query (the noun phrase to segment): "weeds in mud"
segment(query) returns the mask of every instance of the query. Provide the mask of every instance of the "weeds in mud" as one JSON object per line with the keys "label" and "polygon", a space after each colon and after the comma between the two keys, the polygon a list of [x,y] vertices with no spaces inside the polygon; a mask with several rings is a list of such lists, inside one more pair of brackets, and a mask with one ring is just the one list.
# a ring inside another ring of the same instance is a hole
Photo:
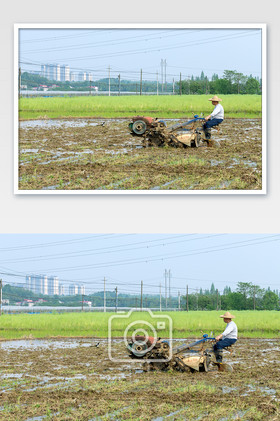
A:
{"label": "weeds in mud", "polygon": [[[49,128],[44,126],[21,129],[19,139],[21,145],[26,142],[39,151],[39,154],[24,152],[19,154],[19,190],[41,190],[45,189],[60,190],[258,190],[262,188],[262,146],[260,122],[256,120],[240,121],[229,121],[223,123],[224,140],[220,141],[221,148],[210,148],[204,147],[183,149],[169,148],[144,148],[139,146],[141,139],[132,137],[128,130],[126,121],[116,121],[108,122],[107,127],[84,125],[75,129],[75,141],[73,145],[73,128],[67,126],[63,129],[54,125]],[[248,132],[256,135],[254,139],[244,137],[248,128],[253,129]],[[238,141],[233,141],[234,132],[238,135]]]}
{"label": "weeds in mud", "polygon": [[[57,347],[58,341],[50,341],[48,346],[42,347],[38,345],[24,349],[16,348],[6,349],[2,347],[0,366],[0,384],[1,404],[0,419],[20,421],[27,418],[45,416],[56,421],[73,420],[104,420],[108,419],[157,421],[166,419],[191,420],[227,421],[233,419],[256,420],[278,420],[280,415],[279,399],[268,394],[259,386],[264,384],[267,389],[275,387],[275,395],[279,397],[279,359],[274,353],[279,341],[241,340],[236,345],[237,356],[228,357],[232,363],[236,362],[233,373],[218,373],[217,367],[211,367],[208,373],[152,372],[136,372],[133,364],[119,366],[108,361],[107,347],[105,341],[99,348],[84,346],[92,340],[86,340],[75,347],[67,346],[67,341],[64,342],[66,349]],[[13,368],[14,373],[20,373],[23,379],[32,380],[28,388],[24,384],[6,392],[2,391],[2,374],[6,372],[7,367]],[[56,386],[55,382],[62,378],[66,379],[62,387]],[[125,352],[123,345],[115,343],[118,352]],[[114,380],[107,374],[119,376]],[[123,373],[127,374],[125,378],[120,377]],[[85,377],[86,381],[81,381],[81,376]]]}

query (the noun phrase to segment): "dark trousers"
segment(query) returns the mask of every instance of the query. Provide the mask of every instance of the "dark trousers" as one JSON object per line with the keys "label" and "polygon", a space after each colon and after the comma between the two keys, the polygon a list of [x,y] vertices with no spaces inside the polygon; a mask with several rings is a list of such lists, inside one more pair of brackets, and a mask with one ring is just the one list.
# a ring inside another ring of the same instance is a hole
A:
{"label": "dark trousers", "polygon": [[238,339],[226,339],[226,338],[217,342],[213,347],[214,351],[219,351],[226,347],[233,345],[237,340]]}
{"label": "dark trousers", "polygon": [[223,122],[223,119],[217,119],[213,118],[213,119],[206,121],[203,126],[204,129],[211,129],[211,128],[220,124]]}

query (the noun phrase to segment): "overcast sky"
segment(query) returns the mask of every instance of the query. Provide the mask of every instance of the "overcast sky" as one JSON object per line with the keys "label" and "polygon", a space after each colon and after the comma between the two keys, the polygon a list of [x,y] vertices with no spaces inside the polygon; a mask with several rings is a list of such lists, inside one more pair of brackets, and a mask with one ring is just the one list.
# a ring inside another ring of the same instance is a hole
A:
{"label": "overcast sky", "polygon": [[161,83],[161,60],[166,60],[166,81],[179,80],[181,71],[183,80],[192,75],[200,75],[202,70],[210,79],[214,72],[222,77],[224,70],[235,70],[246,75],[251,74],[255,77],[261,77],[261,29],[248,29],[244,28],[232,29],[208,29],[204,28],[190,29],[167,28],[153,29],[87,29],[20,29],[19,46],[20,65],[23,71],[40,71],[42,64],[57,64],[70,66],[70,71],[78,72],[83,71],[89,71],[93,73],[93,80],[108,76],[108,69],[110,65],[111,77],[117,77],[119,73],[122,79],[139,80],[140,69],[143,69],[143,80],[156,80],[156,73]]}
{"label": "overcast sky", "polygon": [[25,274],[37,274],[56,275],[65,286],[74,283],[86,285],[86,293],[101,291],[103,287],[103,278],[106,278],[107,289],[112,291],[117,285],[119,292],[139,293],[142,279],[144,284],[144,293],[159,293],[159,284],[164,285],[164,270],[171,270],[171,293],[176,296],[179,290],[183,295],[188,284],[191,293],[197,288],[209,289],[212,283],[222,292],[226,284],[234,290],[238,281],[251,282],[262,287],[279,288],[280,271],[279,267],[280,243],[280,234],[247,235],[229,234],[82,234],[1,234],[0,239],[0,276],[5,283],[25,283]]}

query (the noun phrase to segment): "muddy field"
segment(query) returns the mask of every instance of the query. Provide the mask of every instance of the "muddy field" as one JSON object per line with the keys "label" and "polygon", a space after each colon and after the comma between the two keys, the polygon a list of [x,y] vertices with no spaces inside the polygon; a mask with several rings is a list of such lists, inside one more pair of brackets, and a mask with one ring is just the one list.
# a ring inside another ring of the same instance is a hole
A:
{"label": "muddy field", "polygon": [[[120,363],[112,363],[108,357],[108,340],[80,339],[58,340],[28,340],[1,342],[0,401],[0,419],[13,421],[58,420],[149,420],[157,421],[170,420],[214,420],[225,421],[233,419],[252,420],[280,420],[280,356],[279,340],[267,339],[240,339],[234,347],[234,354],[225,353],[225,362],[232,364],[233,372],[218,372],[216,366],[211,366],[209,373],[151,372],[142,372],[142,366],[131,361]],[[123,345],[119,340],[113,343],[114,352],[121,357],[127,356]]]}
{"label": "muddy field", "polygon": [[[258,190],[262,188],[262,136],[260,119],[229,119],[224,121],[220,127],[220,134],[213,130],[213,138],[216,142],[216,147],[206,147],[204,143],[200,148],[177,149],[172,147],[156,148],[144,148],[140,137],[133,137],[128,130],[129,120],[111,119],[104,120],[78,119],[76,120],[41,120],[20,122],[19,137],[19,190],[26,190]],[[175,120],[166,120],[168,125],[173,124]]]}

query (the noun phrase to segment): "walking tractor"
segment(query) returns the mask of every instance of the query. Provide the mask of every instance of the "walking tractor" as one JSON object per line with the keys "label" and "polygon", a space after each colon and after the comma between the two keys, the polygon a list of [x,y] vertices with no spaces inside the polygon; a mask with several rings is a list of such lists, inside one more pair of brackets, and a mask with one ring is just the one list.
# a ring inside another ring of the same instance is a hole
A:
{"label": "walking tractor", "polygon": [[168,127],[165,121],[150,117],[138,116],[133,117],[132,120],[129,124],[129,128],[132,134],[134,135],[143,137],[143,146],[147,147],[152,146],[163,146],[167,145],[177,147],[200,147],[202,142],[206,142],[210,147],[212,144],[210,139],[205,139],[204,132],[202,126],[205,121],[204,117],[199,117],[198,115],[194,115],[193,119],[186,122],[174,124]]}
{"label": "walking tractor", "polygon": [[228,364],[215,362],[216,360],[213,349],[213,345],[217,342],[214,337],[210,337],[206,334],[203,334],[203,338],[190,344],[185,344],[172,348],[167,340],[157,339],[152,337],[136,336],[128,343],[127,348],[129,355],[132,359],[139,359],[143,360],[145,371],[156,370],[161,370],[165,371],[171,369],[184,372],[191,371],[191,372],[200,371],[208,372],[211,363],[217,366],[219,371],[232,371],[232,367]]}

